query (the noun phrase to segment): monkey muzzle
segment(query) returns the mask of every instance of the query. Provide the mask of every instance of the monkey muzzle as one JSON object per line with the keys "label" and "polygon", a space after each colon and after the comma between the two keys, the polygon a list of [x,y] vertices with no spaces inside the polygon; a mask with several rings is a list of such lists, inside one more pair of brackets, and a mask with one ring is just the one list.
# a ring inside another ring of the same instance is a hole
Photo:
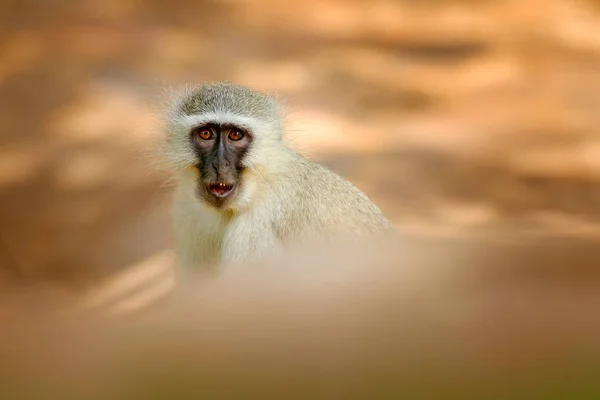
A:
{"label": "monkey muzzle", "polygon": [[218,183],[211,183],[208,185],[208,189],[210,193],[211,193],[215,196],[220,198],[225,197],[230,194],[233,189],[233,185],[220,182],[216,182]]}

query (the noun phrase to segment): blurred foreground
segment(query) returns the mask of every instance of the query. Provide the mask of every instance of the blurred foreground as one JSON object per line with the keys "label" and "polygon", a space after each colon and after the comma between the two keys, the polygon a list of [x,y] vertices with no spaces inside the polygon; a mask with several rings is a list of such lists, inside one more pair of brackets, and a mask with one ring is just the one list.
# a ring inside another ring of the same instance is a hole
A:
{"label": "blurred foreground", "polygon": [[66,294],[107,276],[154,260],[170,248],[169,187],[152,152],[161,127],[157,124],[156,102],[165,86],[223,78],[278,93],[287,103],[290,139],[296,146],[351,180],[373,198],[403,231],[452,234],[468,229],[513,228],[535,233],[552,231],[587,238],[600,236],[600,8],[597,1],[537,0],[439,1],[242,1],[100,1],[72,2],[27,0],[1,2],[0,40],[0,278],[16,283],[59,281]]}
{"label": "blurred foreground", "polygon": [[600,319],[597,312],[600,302],[600,248],[594,243],[565,239],[494,241],[482,237],[466,239],[402,239],[399,243],[329,248],[303,246],[283,258],[275,258],[258,265],[240,266],[217,278],[193,276],[164,302],[132,318],[113,318],[46,306],[36,312],[20,312],[18,320],[4,321],[0,337],[0,390],[3,399],[32,398],[123,399],[227,398],[307,398],[348,399],[397,398],[526,399],[570,399],[599,398],[600,384],[597,379],[600,363]]}

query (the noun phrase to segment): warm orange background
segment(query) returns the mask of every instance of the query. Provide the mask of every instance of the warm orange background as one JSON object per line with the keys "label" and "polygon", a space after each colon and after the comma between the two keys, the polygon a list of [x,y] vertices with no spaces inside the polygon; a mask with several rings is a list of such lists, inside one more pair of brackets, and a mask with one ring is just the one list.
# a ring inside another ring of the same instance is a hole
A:
{"label": "warm orange background", "polygon": [[150,154],[160,127],[154,118],[163,87],[221,78],[276,92],[287,101],[290,139],[301,149],[351,180],[373,198],[401,229],[452,233],[458,229],[515,226],[528,229],[591,236],[600,232],[600,2],[556,0],[420,1],[345,0],[177,1],[92,0],[76,2],[53,0],[2,1],[0,19],[0,265],[7,278],[27,281],[52,278],[75,283],[139,263],[170,247],[169,186]]}

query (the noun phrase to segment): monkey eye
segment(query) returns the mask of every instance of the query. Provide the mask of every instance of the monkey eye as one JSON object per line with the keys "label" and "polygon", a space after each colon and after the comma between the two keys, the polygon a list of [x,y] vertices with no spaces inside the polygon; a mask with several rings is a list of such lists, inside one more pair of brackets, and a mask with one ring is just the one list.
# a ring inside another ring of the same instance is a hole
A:
{"label": "monkey eye", "polygon": [[203,140],[210,140],[214,138],[214,134],[212,130],[208,128],[197,128],[194,132],[194,134],[198,137]]}
{"label": "monkey eye", "polygon": [[231,129],[228,135],[228,139],[232,141],[237,141],[242,139],[245,135],[241,130],[235,129]]}

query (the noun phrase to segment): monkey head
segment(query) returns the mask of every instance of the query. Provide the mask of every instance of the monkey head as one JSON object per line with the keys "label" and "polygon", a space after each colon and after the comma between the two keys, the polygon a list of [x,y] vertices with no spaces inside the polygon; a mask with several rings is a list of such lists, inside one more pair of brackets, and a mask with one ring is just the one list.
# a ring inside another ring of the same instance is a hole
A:
{"label": "monkey head", "polygon": [[193,181],[193,191],[198,200],[220,210],[237,208],[248,202],[256,188],[253,176],[273,165],[273,157],[281,153],[282,133],[279,106],[275,100],[267,95],[239,85],[221,82],[216,82],[189,89],[175,99],[168,115],[166,149],[167,156],[181,174],[179,178]]}

